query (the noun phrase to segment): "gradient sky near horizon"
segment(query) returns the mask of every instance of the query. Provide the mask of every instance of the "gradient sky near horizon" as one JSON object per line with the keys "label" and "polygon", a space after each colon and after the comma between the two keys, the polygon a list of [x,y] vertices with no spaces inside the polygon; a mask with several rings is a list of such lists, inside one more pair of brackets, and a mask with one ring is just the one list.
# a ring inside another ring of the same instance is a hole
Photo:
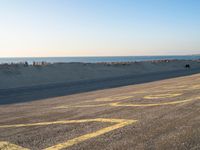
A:
{"label": "gradient sky near horizon", "polygon": [[146,55],[173,55],[200,54],[200,0],[0,0],[0,57],[33,57],[66,56],[123,56]]}

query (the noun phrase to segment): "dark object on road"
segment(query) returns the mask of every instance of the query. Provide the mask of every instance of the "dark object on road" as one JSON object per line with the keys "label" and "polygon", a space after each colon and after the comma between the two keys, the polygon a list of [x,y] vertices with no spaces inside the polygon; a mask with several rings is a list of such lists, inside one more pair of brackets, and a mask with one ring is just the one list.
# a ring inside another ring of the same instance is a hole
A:
{"label": "dark object on road", "polygon": [[190,69],[190,65],[188,63],[187,65],[186,63],[185,68]]}
{"label": "dark object on road", "polygon": [[24,67],[28,67],[29,66],[28,62],[24,62]]}

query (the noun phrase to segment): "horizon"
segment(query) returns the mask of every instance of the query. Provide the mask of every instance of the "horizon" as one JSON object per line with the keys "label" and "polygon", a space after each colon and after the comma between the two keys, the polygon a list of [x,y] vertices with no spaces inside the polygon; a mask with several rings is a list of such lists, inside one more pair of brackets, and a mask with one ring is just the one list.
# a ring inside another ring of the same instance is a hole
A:
{"label": "horizon", "polygon": [[0,57],[0,59],[5,58],[65,58],[70,57],[68,58],[81,57],[87,57],[85,58],[90,57],[160,57],[164,56],[163,57],[167,56],[165,57],[176,56],[200,56],[200,54],[190,54],[176,55],[172,55],[168,54],[168,55],[128,55],[130,56],[126,55],[122,56],[124,55],[119,56],[121,55],[117,56],[113,55],[109,56],[35,56],[31,57],[27,56],[19,57],[11,57],[13,56],[9,57]]}
{"label": "horizon", "polygon": [[134,0],[116,1],[112,0],[108,1],[104,0],[100,1],[96,0],[76,0],[72,1],[56,0],[36,0],[32,1],[20,0],[2,0],[0,3],[0,32],[0,58],[21,57],[99,57],[156,56],[200,55],[200,21],[199,17],[200,11],[200,1],[196,0],[171,0],[167,1],[151,0]]}

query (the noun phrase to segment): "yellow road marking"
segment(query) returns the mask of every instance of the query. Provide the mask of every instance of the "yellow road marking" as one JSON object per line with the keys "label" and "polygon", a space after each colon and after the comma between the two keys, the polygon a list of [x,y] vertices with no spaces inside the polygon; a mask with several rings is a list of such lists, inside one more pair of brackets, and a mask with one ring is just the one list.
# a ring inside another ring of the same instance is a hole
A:
{"label": "yellow road marking", "polygon": [[43,126],[57,124],[64,124],[79,123],[94,122],[102,122],[107,123],[105,122],[114,123],[119,123],[127,121],[126,119],[108,119],[102,118],[98,118],[96,119],[90,119],[74,120],[68,120],[58,121],[46,122],[34,123],[26,124],[22,124],[6,125],[1,125],[0,128],[6,128],[21,127],[39,126]]}
{"label": "yellow road marking", "polygon": [[124,106],[129,107],[148,107],[157,106],[172,105],[183,103],[189,102],[195,99],[186,99],[188,100],[175,101],[169,102],[159,103],[145,104],[127,104],[113,103],[109,104],[112,106],[117,106],[115,107],[119,106],[123,106],[126,107]]}
{"label": "yellow road marking", "polygon": [[[92,119],[74,120],[66,120],[62,121],[44,122],[36,123],[24,124],[6,125],[4,125],[0,126],[0,128],[7,128],[22,127],[39,126],[43,126],[55,124],[65,124],[76,123],[95,122],[114,123],[115,123],[114,125],[107,127],[91,133],[86,134],[70,140],[64,142],[53,146],[45,149],[46,150],[59,150],[65,148],[67,148],[79,143],[87,140],[104,134],[112,131],[137,122],[137,120],[118,119],[112,119],[98,118],[96,119]],[[7,149],[4,150],[29,150],[16,145],[8,143],[9,142],[0,142],[0,150],[4,145],[4,148],[6,144],[7,148]],[[14,149],[15,148],[17,149]]]}
{"label": "yellow road marking", "polygon": [[[120,107],[148,107],[157,106],[172,105],[184,103],[192,101],[196,99],[200,99],[200,97],[195,97],[197,98],[193,98],[184,100],[176,101],[160,103],[156,103],[142,104],[129,104],[118,102],[113,103],[101,104],[97,104],[89,105],[89,107],[100,107],[105,106]],[[76,107],[78,108],[81,106],[72,105],[74,106],[67,105],[69,106],[62,106],[62,108]],[[88,105],[83,105],[80,107],[85,108],[83,107],[88,107]]]}
{"label": "yellow road marking", "polygon": [[174,86],[165,86],[160,88],[165,89],[180,89],[184,88],[184,89],[188,87],[187,85],[176,85]]}
{"label": "yellow road marking", "polygon": [[141,91],[137,91],[129,92],[126,94],[142,94],[148,92],[143,90]]}
{"label": "yellow road marking", "polygon": [[89,105],[66,105],[55,107],[53,108],[57,109],[68,108],[80,108],[91,107],[95,107],[96,106],[97,107],[108,106],[108,104],[99,104],[95,105],[91,104],[92,105],[87,104]]}
{"label": "yellow road marking", "polygon": [[8,142],[4,141],[0,141],[0,150],[30,150],[26,148],[24,148],[22,147]]}
{"label": "yellow road marking", "polygon": [[182,95],[182,93],[170,93],[172,94],[168,93],[166,94],[162,94],[148,95],[143,97],[146,99],[156,99],[167,98],[176,97]]}
{"label": "yellow road marking", "polygon": [[193,89],[200,89],[200,85],[194,85],[190,88]]}
{"label": "yellow road marking", "polygon": [[[107,102],[113,101],[117,101],[124,100],[129,98],[133,98],[135,96],[114,96],[113,97],[109,97],[99,98],[94,99],[96,100],[91,100],[80,102],[73,105],[76,107],[77,107],[81,108],[82,106],[81,105],[88,102],[105,102],[109,101]],[[72,105],[70,105],[70,107],[67,106],[69,105],[62,105],[64,106],[53,107],[57,109],[57,108],[70,108],[74,106]],[[95,107],[92,105],[88,104],[87,107]],[[100,106],[106,106],[106,104],[99,104],[98,106],[102,105]]]}
{"label": "yellow road marking", "polygon": [[186,88],[188,86],[186,85],[178,85],[176,86],[175,84],[175,88]]}
{"label": "yellow road marking", "polygon": [[95,107],[99,107],[110,106],[112,105],[109,105],[113,103],[108,103],[106,104],[98,104],[84,105],[66,105],[53,108],[56,109],[60,109],[73,108],[84,108]]}
{"label": "yellow road marking", "polygon": [[[135,96],[121,96],[119,97],[112,97],[98,98],[94,100],[84,101],[84,102],[73,105],[66,105],[55,107],[56,109],[61,108],[73,108],[71,107],[80,108],[91,107],[95,107],[93,104],[91,105],[92,104],[82,105],[81,104],[89,102],[104,102],[115,101],[124,100],[129,98],[133,98]],[[97,107],[104,106],[109,106],[106,104],[98,104]]]}
{"label": "yellow road marking", "polygon": [[183,90],[181,91],[186,91],[195,90],[193,89],[197,90],[200,89],[200,85],[198,84],[196,85],[183,85],[171,87],[172,86],[168,87],[164,87],[163,90],[164,91],[173,91],[174,90],[179,91]]}
{"label": "yellow road marking", "polygon": [[[95,99],[94,101],[100,102],[103,101],[101,102],[108,101],[115,101],[124,100],[129,98],[133,98],[135,96],[120,96],[118,97],[108,97]],[[90,102],[94,102],[92,101],[87,101]]]}
{"label": "yellow road marking", "polygon": [[131,124],[137,121],[130,120],[132,121],[128,120],[130,121],[126,121],[118,123],[109,127],[104,128],[95,132],[84,135],[62,143],[56,145],[48,148],[44,150],[54,150],[66,148],[79,143],[89,139],[94,138],[98,136],[102,135],[109,132],[123,127]]}

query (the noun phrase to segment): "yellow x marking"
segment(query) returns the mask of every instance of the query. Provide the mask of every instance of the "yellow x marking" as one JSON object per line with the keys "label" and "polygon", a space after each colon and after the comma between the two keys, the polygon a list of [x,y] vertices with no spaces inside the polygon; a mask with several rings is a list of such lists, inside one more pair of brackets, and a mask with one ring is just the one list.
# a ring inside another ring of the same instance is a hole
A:
{"label": "yellow x marking", "polygon": [[[114,119],[96,118],[98,119],[93,119],[75,120],[68,120],[49,122],[45,122],[26,124],[20,124],[8,125],[4,125],[0,126],[0,128],[9,128],[24,127],[39,126],[43,126],[57,124],[64,124],[77,123],[96,122],[111,123],[115,123],[114,125],[101,129],[92,133],[89,133],[78,137],[53,146],[45,149],[46,150],[59,150],[65,148],[67,148],[79,143],[87,140],[104,134],[112,131],[137,122],[137,120],[118,119]],[[2,141],[1,143],[0,141],[0,149],[3,150],[28,150],[28,149],[21,147],[17,145],[11,144],[12,143]]]}

